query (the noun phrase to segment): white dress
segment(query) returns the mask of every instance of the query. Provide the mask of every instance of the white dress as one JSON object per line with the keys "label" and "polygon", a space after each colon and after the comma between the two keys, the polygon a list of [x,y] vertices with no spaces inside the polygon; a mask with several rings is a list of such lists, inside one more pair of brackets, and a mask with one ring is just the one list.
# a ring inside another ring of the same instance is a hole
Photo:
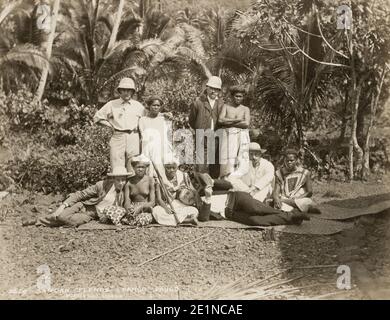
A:
{"label": "white dress", "polygon": [[164,162],[167,159],[172,159],[173,155],[171,128],[171,122],[164,119],[164,117],[160,115],[154,118],[148,117],[141,117],[139,121],[139,128],[141,135],[141,147],[142,153],[154,163],[150,166],[149,173],[150,176],[154,176],[155,172],[153,167],[155,166],[156,168],[162,176],[164,180],[167,180],[165,175]]}

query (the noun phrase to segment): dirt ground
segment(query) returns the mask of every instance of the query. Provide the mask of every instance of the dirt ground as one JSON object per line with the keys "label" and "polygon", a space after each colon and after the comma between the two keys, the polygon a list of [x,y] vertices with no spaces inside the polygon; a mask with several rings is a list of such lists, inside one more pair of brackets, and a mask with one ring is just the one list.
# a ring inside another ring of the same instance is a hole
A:
{"label": "dirt ground", "polygon": [[[21,227],[22,216],[37,216],[53,210],[61,200],[61,196],[46,196],[24,192],[17,194],[9,195],[0,202],[1,263],[0,276],[0,299],[195,299],[214,298],[309,299],[313,298],[344,299],[365,299],[390,298],[390,210],[371,216],[354,219],[355,227],[332,236],[295,235],[277,232],[272,238],[266,231],[198,228],[185,227],[173,228],[156,227],[135,229],[80,231],[68,228]],[[315,183],[316,202],[332,202],[344,207],[363,207],[384,199],[390,199],[390,175],[382,179],[366,183]],[[352,281],[350,290],[337,289],[338,269],[341,264],[350,267]],[[149,259],[203,236],[196,241],[146,264],[138,266]],[[261,284],[263,291],[249,288],[260,279],[264,280]]]}

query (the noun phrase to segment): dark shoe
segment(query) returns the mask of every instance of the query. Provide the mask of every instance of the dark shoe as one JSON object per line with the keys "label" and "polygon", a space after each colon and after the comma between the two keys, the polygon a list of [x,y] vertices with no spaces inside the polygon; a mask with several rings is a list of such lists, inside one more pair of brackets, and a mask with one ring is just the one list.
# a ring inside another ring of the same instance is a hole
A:
{"label": "dark shoe", "polygon": [[203,203],[199,211],[198,220],[202,222],[208,221],[210,220],[211,208],[211,204],[209,204]]}
{"label": "dark shoe", "polygon": [[297,211],[293,211],[292,213],[291,211],[291,223],[295,225],[301,225],[304,220],[309,221],[310,219],[310,217],[305,213]]}
{"label": "dark shoe", "polygon": [[310,206],[308,210],[308,213],[315,214],[321,214],[321,210],[316,207],[312,206]]}
{"label": "dark shoe", "polygon": [[224,220],[224,218],[220,213],[211,211],[210,216],[210,220],[215,220],[219,221],[220,220]]}

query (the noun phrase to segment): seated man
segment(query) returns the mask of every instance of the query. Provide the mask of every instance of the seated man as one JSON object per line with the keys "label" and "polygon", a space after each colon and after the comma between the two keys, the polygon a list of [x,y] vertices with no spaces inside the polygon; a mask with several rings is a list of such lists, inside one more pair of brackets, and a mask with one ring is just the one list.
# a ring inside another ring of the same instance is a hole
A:
{"label": "seated man", "polygon": [[[76,227],[86,223],[94,219],[99,219],[104,213],[106,208],[111,208],[114,206],[118,208],[123,208],[124,200],[125,199],[123,190],[127,179],[130,175],[127,171],[125,167],[115,167],[113,172],[107,174],[107,179],[100,181],[93,185],[81,191],[78,191],[69,195],[68,197],[54,213],[45,216],[38,219],[35,223],[38,226],[44,225],[42,226],[56,227],[63,226]],[[31,220],[28,224],[33,224]]]}
{"label": "seated man", "polygon": [[273,186],[275,170],[273,164],[261,156],[266,150],[261,148],[258,143],[253,142],[249,144],[249,155],[250,161],[249,166],[249,170],[242,178],[236,178],[231,176],[226,179],[231,182],[234,190],[235,191],[247,192],[255,199],[263,202],[272,195]]}
{"label": "seated man", "polygon": [[221,200],[212,195],[212,178],[206,174],[199,173],[199,179],[203,181],[205,186],[205,198],[203,203],[199,210],[199,221],[208,221],[215,201],[218,202],[215,207],[220,207],[224,212],[225,217],[230,220],[248,225],[257,226],[268,226],[293,224],[300,225],[303,220],[309,220],[310,218],[304,213],[294,210],[291,212],[284,212],[280,210],[272,208],[253,198],[248,193],[237,191],[232,191],[225,195],[225,202],[222,206]]}
{"label": "seated man", "polygon": [[195,190],[187,173],[178,170],[178,160],[174,159],[167,159],[164,165],[166,178],[168,179],[169,185],[161,186],[158,182],[156,185],[156,201],[158,205],[153,208],[153,216],[155,221],[161,225],[174,226],[181,223],[186,222],[197,224],[198,208],[187,204],[192,202],[200,201],[196,193],[193,196],[198,198],[194,200],[190,199],[188,200],[186,196],[188,193],[183,192],[184,189]]}
{"label": "seated man", "polygon": [[312,182],[309,170],[303,168],[298,162],[298,151],[289,148],[285,153],[284,160],[284,164],[280,169],[276,171],[276,181],[273,196],[275,208],[285,211],[291,211],[294,209],[298,209],[303,212],[320,213],[318,209],[314,207],[314,203],[311,198],[313,193],[312,188]]}

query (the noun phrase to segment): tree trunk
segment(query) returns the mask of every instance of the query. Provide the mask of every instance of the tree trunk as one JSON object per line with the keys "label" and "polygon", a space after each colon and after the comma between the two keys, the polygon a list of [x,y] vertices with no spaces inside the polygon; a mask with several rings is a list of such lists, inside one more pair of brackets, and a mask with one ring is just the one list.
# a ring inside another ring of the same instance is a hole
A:
{"label": "tree trunk", "polygon": [[[56,26],[59,8],[60,6],[60,0],[55,0],[54,4],[52,17],[50,34],[47,43],[46,52],[46,56],[49,61],[51,56],[53,43],[54,42]],[[41,100],[43,95],[46,84],[49,71],[49,65],[47,65],[43,70],[41,76],[41,77],[36,95],[36,100]]]}
{"label": "tree trunk", "polygon": [[342,119],[341,130],[340,135],[338,139],[338,144],[340,145],[344,140],[346,132],[348,121],[348,114],[349,96],[349,90],[347,86],[345,90],[345,95],[343,108]]}
{"label": "tree trunk", "polygon": [[375,105],[374,96],[373,94],[370,107],[370,111],[371,111],[369,123],[366,134],[363,148],[364,154],[363,165],[361,175],[362,180],[367,181],[368,176],[370,172],[370,164],[369,159],[370,155],[369,151],[369,147],[371,135],[371,129],[373,125],[374,119],[375,110],[374,103]]}
{"label": "tree trunk", "polygon": [[370,146],[371,130],[372,130],[376,114],[377,107],[381,92],[383,83],[386,75],[385,68],[382,73],[381,78],[376,97],[374,99],[374,93],[370,104],[370,119],[364,143],[364,158],[362,172],[362,179],[366,181],[367,180],[370,173]]}
{"label": "tree trunk", "polygon": [[108,53],[112,48],[116,41],[117,36],[120,24],[123,11],[124,4],[124,0],[120,0],[118,7],[117,13],[115,19],[114,25],[112,31],[106,53]]}
{"label": "tree trunk", "polygon": [[[355,152],[357,156],[356,158],[355,169],[356,172],[360,172],[362,168],[363,155],[363,151],[358,142],[357,137],[357,118],[359,106],[360,97],[362,86],[362,81],[360,81],[356,91],[355,92],[355,96],[353,100],[352,113],[351,126],[352,124],[350,141],[349,148],[350,148],[349,152],[351,156],[351,150],[352,148],[352,153]],[[352,175],[350,171],[350,176],[352,182],[354,175],[353,161],[352,163],[352,167],[350,162],[350,170],[352,169]]]}

